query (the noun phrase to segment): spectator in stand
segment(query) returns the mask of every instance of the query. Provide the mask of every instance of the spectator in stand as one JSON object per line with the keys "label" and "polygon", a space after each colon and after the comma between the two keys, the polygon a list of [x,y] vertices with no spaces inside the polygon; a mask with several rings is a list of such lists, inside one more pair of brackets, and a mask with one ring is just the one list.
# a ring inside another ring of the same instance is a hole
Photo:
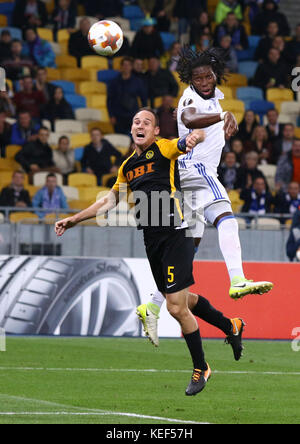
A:
{"label": "spectator in stand", "polygon": [[55,89],[55,85],[47,81],[47,71],[44,67],[39,67],[37,70],[35,80],[35,89],[42,92],[46,98],[47,102],[53,97]]}
{"label": "spectator in stand", "polygon": [[81,19],[79,25],[80,29],[70,35],[70,38],[68,44],[68,50],[70,55],[76,57],[79,68],[80,67],[81,61],[81,57],[89,55],[95,55],[95,53],[89,44],[88,39],[88,33],[91,26],[89,19],[85,17]]}
{"label": "spectator in stand", "polygon": [[13,12],[12,21],[12,25],[18,28],[25,28],[29,26],[38,27],[43,27],[47,24],[48,18],[47,10],[44,1],[36,0],[20,0],[15,2],[15,7]]}
{"label": "spectator in stand", "polygon": [[248,213],[252,215],[263,215],[271,212],[271,208],[274,200],[272,194],[268,191],[265,179],[261,177],[257,177],[253,182],[252,186],[241,191],[240,195],[240,199],[244,201],[244,204],[241,211],[244,213]]}
{"label": "spectator in stand", "polygon": [[222,184],[226,189],[228,191],[235,189],[236,185],[238,166],[236,156],[234,152],[227,152],[224,157],[224,162],[219,166],[218,171],[219,179]]}
{"label": "spectator in stand", "polygon": [[286,16],[278,11],[278,6],[274,0],[265,0],[263,4],[262,11],[255,17],[252,28],[252,33],[256,35],[266,35],[267,31],[268,24],[272,21],[277,22],[279,29],[279,35],[288,36],[290,35],[290,28]]}
{"label": "spectator in stand", "polygon": [[268,60],[265,62],[259,65],[256,71],[253,82],[254,86],[257,86],[265,91],[269,88],[284,88],[288,87],[289,83],[288,79],[289,73],[289,69],[287,65],[282,61],[280,61],[280,53],[276,48],[271,48],[268,53]]}
{"label": "spectator in stand", "polygon": [[194,51],[201,52],[202,52],[208,49],[212,44],[211,36],[207,34],[204,34],[200,36],[198,42],[196,39],[195,45],[192,45],[191,47]]}
{"label": "spectator in stand", "polygon": [[145,75],[144,60],[138,58],[133,60],[133,67],[132,74],[137,77],[145,83],[146,83]]}
{"label": "spectator in stand", "polygon": [[18,115],[17,121],[12,125],[11,136],[10,144],[17,145],[23,145],[28,142],[31,142],[37,140],[40,127],[40,125],[32,120],[29,111],[20,111]]}
{"label": "spectator in stand", "polygon": [[156,20],[152,18],[146,18],[143,22],[142,28],[137,32],[132,43],[131,51],[131,55],[135,58],[140,58],[144,59],[149,58],[154,56],[161,57],[164,52],[164,47],[162,39],[159,33],[155,28]]}
{"label": "spectator in stand", "polygon": [[233,13],[237,19],[242,21],[243,17],[242,8],[238,0],[219,0],[219,2],[216,9],[215,16],[215,20],[218,25],[222,23],[226,18],[228,15],[228,13]]}
{"label": "spectator in stand", "polygon": [[[102,176],[105,174],[116,174],[117,176],[118,167],[120,164],[122,156],[120,152],[111,145],[108,141],[104,139],[100,129],[95,128],[90,131],[91,139],[91,143],[84,148],[84,153],[81,162],[83,170],[90,174],[96,175],[97,179],[98,185],[102,185]],[[114,156],[116,160],[115,164],[112,163],[112,156]]]}
{"label": "spectator in stand", "polygon": [[58,146],[56,150],[53,150],[53,160],[55,166],[63,176],[65,185],[67,183],[67,178],[69,174],[75,172],[75,150],[70,148],[70,139],[66,136],[61,136],[58,142]]}
{"label": "spectator in stand", "polygon": [[177,70],[178,62],[180,57],[180,53],[182,49],[180,42],[174,42],[171,47],[169,53],[167,57],[166,67],[172,72],[176,72]]}
{"label": "spectator in stand", "polygon": [[269,164],[272,157],[272,145],[268,139],[268,134],[264,126],[259,125],[254,128],[251,140],[246,141],[244,144],[245,152],[253,152],[253,151],[257,153],[259,157],[259,164]]}
{"label": "spectator in stand", "polygon": [[0,43],[0,61],[1,63],[5,60],[9,59],[11,55],[11,47],[12,39],[9,30],[4,30],[1,32]]}
{"label": "spectator in stand", "polygon": [[288,67],[289,65],[289,61],[286,49],[286,44],[285,39],[281,36],[276,36],[273,40],[272,44],[272,48],[273,48],[277,49],[280,53],[280,61],[284,62]]}
{"label": "spectator in stand", "polygon": [[0,157],[5,157],[6,153],[6,145],[10,144],[11,132],[11,125],[7,122],[6,121],[7,116],[6,112],[2,109],[0,109]]}
{"label": "spectator in stand", "polygon": [[231,45],[232,39],[230,35],[225,35],[221,38],[219,47],[225,50],[223,51],[226,51],[225,61],[226,59],[226,72],[230,73],[234,73],[238,72],[238,60],[236,51]]}
{"label": "spectator in stand", "polygon": [[300,207],[296,212],[293,217],[292,225],[290,230],[290,234],[288,240],[286,248],[287,252],[287,256],[288,256],[291,262],[295,259],[300,262]]}
{"label": "spectator in stand", "polygon": [[173,105],[174,99],[172,96],[167,95],[162,97],[162,105],[157,109],[157,113],[159,120],[160,131],[160,135],[162,138],[171,139],[178,137],[177,123],[173,116],[175,109]]}
{"label": "spectator in stand", "polygon": [[260,62],[261,63],[267,59],[267,55],[272,46],[273,41],[275,37],[279,35],[279,27],[277,22],[272,21],[268,23],[266,31],[266,36],[262,38],[261,39],[256,49],[254,58]]}
{"label": "spectator in stand", "polygon": [[38,138],[34,141],[29,142],[25,144],[20,151],[16,154],[15,159],[18,163],[20,163],[23,169],[32,176],[34,173],[42,171],[57,172],[58,171],[54,164],[53,159],[53,155],[52,150],[48,143],[49,135],[49,130],[44,127],[40,127],[38,134]]}
{"label": "spectator in stand", "polygon": [[33,199],[32,203],[34,208],[41,208],[48,211],[39,212],[38,210],[37,214],[41,220],[48,213],[52,213],[58,210],[68,209],[67,199],[63,192],[62,188],[57,185],[57,176],[53,173],[47,174],[45,186],[36,193]]}
{"label": "spectator in stand", "polygon": [[28,191],[24,189],[24,183],[25,179],[23,171],[15,171],[12,176],[12,180],[11,184],[7,187],[3,188],[0,195],[0,207],[13,207],[22,208],[31,207],[31,200]]}
{"label": "spectator in stand", "polygon": [[54,25],[53,29],[55,40],[57,36],[57,32],[61,29],[66,29],[70,32],[75,28],[76,20],[76,10],[72,6],[70,0],[59,0],[57,5],[54,10],[52,14],[51,21]]}
{"label": "spectator in stand", "polygon": [[2,67],[6,70],[6,76],[13,81],[18,80],[22,77],[26,75],[33,75],[33,61],[28,57],[22,55],[22,44],[20,40],[14,39],[11,43],[10,51],[10,55],[8,58],[4,59],[2,63]]}
{"label": "spectator in stand", "polygon": [[237,17],[233,12],[229,12],[224,20],[225,21],[218,25],[215,31],[214,46],[220,46],[221,38],[226,35],[231,36],[231,43],[232,47],[236,50],[243,50],[248,48],[249,44],[247,35],[244,27],[238,21]]}
{"label": "spectator in stand", "polygon": [[231,151],[235,154],[238,165],[239,167],[244,161],[244,149],[242,140],[241,140],[238,136],[232,139],[231,140]]}
{"label": "spectator in stand", "polygon": [[177,0],[173,12],[173,16],[176,21],[178,21],[178,28],[179,38],[183,34],[187,33],[189,25],[196,16],[197,18],[202,10],[207,11],[207,0]]}
{"label": "spectator in stand", "polygon": [[91,0],[84,0],[83,3],[85,7],[86,14],[91,17],[96,17],[100,20],[110,17],[115,17],[122,16],[122,9],[123,5],[121,0],[103,0],[99,1]]}
{"label": "spectator in stand", "polygon": [[50,100],[45,106],[42,111],[42,117],[50,121],[51,123],[53,132],[55,128],[55,120],[68,119],[74,119],[74,114],[71,105],[66,101],[64,97],[63,90],[61,87],[56,87],[54,91],[54,95]]}
{"label": "spectator in stand", "polygon": [[191,23],[190,30],[190,44],[192,45],[196,43],[196,41],[199,41],[200,37],[204,34],[211,34],[211,27],[208,13],[205,11],[201,11],[197,18],[194,18]]}
{"label": "spectator in stand", "polygon": [[145,83],[133,74],[133,59],[126,57],[124,57],[121,63],[121,73],[117,78],[110,82],[108,89],[107,102],[107,106],[112,125],[114,124],[115,132],[119,133],[130,134],[132,119],[139,108],[138,97],[141,101],[143,107],[147,105],[147,91]]}
{"label": "spectator in stand", "polygon": [[153,57],[149,59],[148,70],[146,74],[146,79],[148,86],[149,97],[151,101],[151,106],[154,106],[154,99],[157,97],[161,97],[167,95],[174,97],[177,97],[178,91],[178,85],[174,77],[169,70],[163,69],[160,66],[160,61],[157,57]]}
{"label": "spectator in stand", "polygon": [[280,123],[278,123],[278,119],[279,115],[278,111],[275,108],[270,110],[267,113],[267,118],[268,124],[266,125],[266,129],[268,133],[268,137],[271,143],[273,144],[279,139],[282,137],[283,131],[285,125]]}
{"label": "spectator in stand", "polygon": [[27,28],[25,31],[25,42],[23,46],[22,55],[31,59],[36,66],[45,67],[51,67],[56,68],[55,59],[55,54],[49,42],[39,37],[35,28]]}
{"label": "spectator in stand", "polygon": [[273,144],[272,163],[277,164],[278,161],[281,155],[284,154],[291,152],[294,140],[294,133],[295,129],[293,124],[284,124],[283,127],[282,133],[282,137],[274,141]]}
{"label": "spectator in stand", "polygon": [[297,211],[300,206],[300,184],[296,182],[292,182],[288,184],[287,192],[281,190],[275,195],[274,203],[275,207],[273,212],[280,214],[293,214]]}
{"label": "spectator in stand", "polygon": [[241,190],[239,191],[246,189],[251,188],[256,178],[261,178],[265,179],[263,173],[257,168],[259,157],[256,152],[248,152],[245,156],[245,164],[238,169],[237,174],[236,189]]}
{"label": "spectator in stand", "polygon": [[22,110],[25,110],[29,112],[32,118],[37,119],[41,118],[40,117],[41,104],[42,105],[46,103],[46,99],[44,95],[41,91],[34,90],[33,79],[29,76],[23,77],[23,90],[16,93],[14,97],[14,101],[16,106],[16,111],[19,112]]}
{"label": "spectator in stand", "polygon": [[292,148],[291,152],[286,153],[281,155],[277,165],[277,169],[275,178],[276,188],[277,190],[282,189],[283,191],[287,190],[289,182],[295,182],[300,183],[300,140],[295,138]]}
{"label": "spectator in stand", "polygon": [[253,133],[254,130],[258,125],[255,113],[251,110],[247,110],[249,111],[246,111],[244,117],[242,121],[239,125],[239,130],[237,136],[238,137],[244,142],[251,140]]}
{"label": "spectator in stand", "polygon": [[286,55],[288,59],[290,65],[294,65],[295,67],[297,60],[297,56],[299,56],[300,52],[300,23],[296,26],[295,35],[292,40],[286,43]]}
{"label": "spectator in stand", "polygon": [[175,6],[176,0],[155,0],[154,5],[154,7],[151,15],[156,19],[157,23],[157,30],[160,32],[169,32],[170,25],[173,12]]}

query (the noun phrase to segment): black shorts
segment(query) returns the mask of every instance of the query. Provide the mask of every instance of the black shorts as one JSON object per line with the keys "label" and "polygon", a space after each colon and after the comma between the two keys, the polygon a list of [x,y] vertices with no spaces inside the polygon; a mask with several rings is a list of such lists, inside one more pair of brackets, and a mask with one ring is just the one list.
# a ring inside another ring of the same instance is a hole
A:
{"label": "black shorts", "polygon": [[147,255],[154,278],[159,291],[163,293],[174,293],[189,287],[194,284],[193,272],[194,246],[194,242],[192,237],[186,236],[187,229],[175,229],[171,230],[164,230],[158,231],[144,230],[144,241]]}

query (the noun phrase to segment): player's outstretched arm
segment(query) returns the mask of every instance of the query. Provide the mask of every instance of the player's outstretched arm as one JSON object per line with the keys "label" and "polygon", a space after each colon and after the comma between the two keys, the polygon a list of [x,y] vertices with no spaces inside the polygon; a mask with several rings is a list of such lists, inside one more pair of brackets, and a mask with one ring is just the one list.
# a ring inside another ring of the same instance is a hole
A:
{"label": "player's outstretched arm", "polygon": [[86,209],[80,212],[75,215],[56,222],[55,227],[55,232],[58,237],[62,236],[65,232],[67,230],[74,227],[79,223],[105,213],[110,210],[117,205],[119,197],[119,193],[112,189],[108,194],[98,201]]}
{"label": "player's outstretched arm", "polygon": [[206,128],[220,122],[224,119],[224,129],[225,135],[227,139],[233,136],[237,133],[238,129],[238,125],[234,115],[230,112],[219,113],[213,114],[201,114],[196,112],[198,111],[194,108],[187,108],[182,114],[181,118],[185,126],[189,129],[201,129]]}

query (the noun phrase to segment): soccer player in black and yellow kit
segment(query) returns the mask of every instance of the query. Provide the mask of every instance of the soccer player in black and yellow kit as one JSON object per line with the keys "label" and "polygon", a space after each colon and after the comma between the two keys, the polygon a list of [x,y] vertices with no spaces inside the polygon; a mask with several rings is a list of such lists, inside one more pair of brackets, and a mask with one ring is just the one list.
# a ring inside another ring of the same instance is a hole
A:
{"label": "soccer player in black and yellow kit", "polygon": [[[142,109],[133,117],[132,134],[135,145],[135,152],[120,166],[117,182],[107,195],[88,208],[73,216],[57,222],[55,228],[57,236],[62,236],[66,230],[71,228],[83,221],[105,213],[118,204],[121,195],[126,191],[128,185],[133,194],[138,195],[138,201],[136,206],[142,214],[136,214],[138,222],[138,228],[143,229],[145,246],[153,275],[158,288],[166,297],[168,311],[179,322],[193,361],[194,371],[191,381],[186,391],[186,395],[194,395],[202,391],[211,374],[211,370],[205,360],[200,333],[197,322],[189,307],[189,286],[194,283],[193,274],[194,245],[192,237],[186,235],[187,228],[184,222],[179,199],[180,185],[177,163],[177,159],[182,153],[189,152],[197,144],[204,140],[204,132],[200,130],[195,130],[180,139],[169,140],[163,139],[156,142],[159,131],[158,121],[154,112],[149,109]],[[157,193],[167,193],[169,198],[169,205],[156,205]],[[212,309],[218,313],[207,301],[208,318]],[[221,322],[230,324],[230,320],[222,318]]]}

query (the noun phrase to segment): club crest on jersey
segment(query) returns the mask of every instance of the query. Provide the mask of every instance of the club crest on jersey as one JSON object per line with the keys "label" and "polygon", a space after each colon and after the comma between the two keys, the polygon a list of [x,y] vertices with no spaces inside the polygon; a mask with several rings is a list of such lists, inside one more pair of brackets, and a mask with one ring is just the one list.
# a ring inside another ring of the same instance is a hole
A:
{"label": "club crest on jersey", "polygon": [[148,151],[146,155],[147,160],[149,160],[153,158],[154,157],[154,153],[151,149],[151,151]]}
{"label": "club crest on jersey", "polygon": [[191,105],[193,102],[194,101],[190,98],[188,98],[184,100],[183,105],[185,107]]}

